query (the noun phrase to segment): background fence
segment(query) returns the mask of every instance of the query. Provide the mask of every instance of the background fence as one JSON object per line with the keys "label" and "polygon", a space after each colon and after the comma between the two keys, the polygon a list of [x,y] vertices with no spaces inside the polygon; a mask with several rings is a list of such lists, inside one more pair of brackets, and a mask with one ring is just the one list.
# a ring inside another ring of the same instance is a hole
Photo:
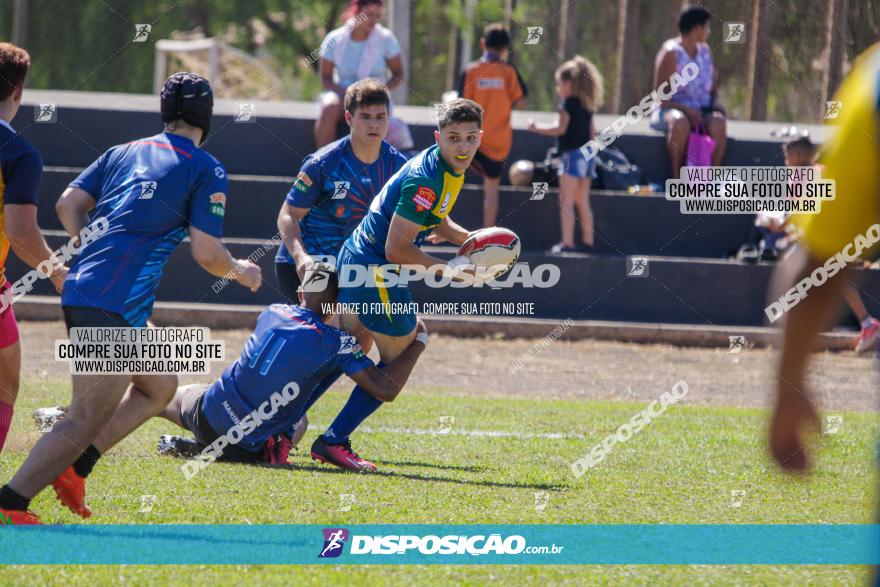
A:
{"label": "background fence", "polygon": [[[152,93],[157,40],[216,37],[229,48],[254,56],[262,67],[256,68],[238,53],[225,59],[225,70],[233,80],[220,92],[220,96],[312,100],[320,90],[316,62],[308,60],[327,32],[340,25],[340,16],[348,4],[345,0],[159,0],[151,2],[140,0],[0,0],[0,37],[16,41],[30,51],[34,65],[28,83],[31,88]],[[514,38],[512,57],[530,87],[529,109],[555,109],[553,69],[578,52],[596,63],[606,80],[606,112],[622,112],[651,90],[653,61],[661,42],[677,34],[676,21],[682,0],[412,0],[387,0],[386,16],[396,20],[395,29],[407,38],[407,102],[423,106],[438,99],[443,91],[454,88],[463,63],[479,56],[479,32],[488,22],[503,21],[510,25]],[[880,3],[875,0],[706,0],[703,4],[713,13],[711,44],[720,78],[720,95],[733,119],[818,122],[824,113],[824,104],[858,54],[880,38]],[[744,23],[742,42],[724,42],[726,22]],[[542,27],[539,42],[525,45],[529,27]],[[150,24],[147,38],[135,41],[137,25]],[[267,69],[278,79],[265,79],[262,70]]]}

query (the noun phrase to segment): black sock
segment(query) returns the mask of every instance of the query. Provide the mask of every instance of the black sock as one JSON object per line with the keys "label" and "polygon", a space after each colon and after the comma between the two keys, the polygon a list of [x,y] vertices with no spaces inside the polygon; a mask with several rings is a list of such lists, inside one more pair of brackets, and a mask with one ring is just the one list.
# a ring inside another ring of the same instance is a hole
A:
{"label": "black sock", "polygon": [[92,471],[95,465],[101,456],[101,453],[94,446],[90,444],[81,456],[74,462],[73,467],[77,475],[85,479]]}
{"label": "black sock", "polygon": [[4,485],[0,490],[0,508],[8,510],[18,510],[23,511],[28,509],[31,500],[22,496],[15,491],[11,489],[8,485]]}

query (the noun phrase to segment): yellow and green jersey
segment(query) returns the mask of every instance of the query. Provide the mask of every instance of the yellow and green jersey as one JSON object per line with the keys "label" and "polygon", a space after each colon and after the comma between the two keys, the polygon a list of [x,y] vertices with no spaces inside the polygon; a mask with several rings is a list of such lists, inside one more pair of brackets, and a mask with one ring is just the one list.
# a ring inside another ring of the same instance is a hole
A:
{"label": "yellow and green jersey", "polygon": [[420,230],[414,241],[415,246],[421,246],[430,233],[452,210],[464,180],[464,174],[456,174],[442,158],[438,146],[434,145],[409,160],[385,185],[371,203],[369,211],[356,229],[343,245],[351,255],[352,261],[364,265],[382,265],[388,263],[386,255],[386,243],[391,222],[394,213],[421,226]]}

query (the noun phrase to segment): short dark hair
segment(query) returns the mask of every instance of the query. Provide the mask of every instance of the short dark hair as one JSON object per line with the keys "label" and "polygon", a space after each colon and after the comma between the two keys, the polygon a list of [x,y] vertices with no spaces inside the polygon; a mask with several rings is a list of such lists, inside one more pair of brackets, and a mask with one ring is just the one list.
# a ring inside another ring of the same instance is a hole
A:
{"label": "short dark hair", "polygon": [[384,105],[388,109],[391,102],[389,91],[386,85],[374,78],[367,78],[350,85],[346,90],[344,98],[344,109],[352,114],[360,107],[375,105]]}
{"label": "short dark hair", "polygon": [[486,48],[493,49],[505,49],[510,47],[511,41],[510,33],[502,23],[493,23],[486,26],[483,31],[483,38]]}
{"label": "short dark hair", "polygon": [[450,124],[468,122],[476,122],[479,128],[482,126],[482,118],[483,108],[477,103],[468,99],[460,98],[448,103],[439,105],[437,118],[438,122],[438,126],[441,130]]}
{"label": "short dark hair", "polygon": [[14,91],[23,86],[30,64],[30,57],[27,51],[12,44],[3,42],[5,43],[0,43],[0,101],[4,101],[12,95]]}
{"label": "short dark hair", "polygon": [[795,152],[799,152],[812,158],[815,153],[817,147],[808,136],[801,136],[787,141],[783,146],[783,151],[787,154]]}
{"label": "short dark hair", "polygon": [[710,21],[711,17],[709,10],[702,6],[696,5],[690,5],[681,10],[678,20],[678,26],[680,33],[685,34],[689,32],[696,26],[704,25]]}

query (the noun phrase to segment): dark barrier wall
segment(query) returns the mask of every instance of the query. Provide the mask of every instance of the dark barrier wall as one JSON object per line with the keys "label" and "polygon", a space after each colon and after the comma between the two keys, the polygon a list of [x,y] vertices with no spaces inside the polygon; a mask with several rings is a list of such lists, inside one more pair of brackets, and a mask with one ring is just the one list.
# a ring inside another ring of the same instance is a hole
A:
{"label": "dark barrier wall", "polygon": [[[609,254],[640,254],[724,258],[735,252],[748,235],[752,224],[752,216],[716,215],[681,215],[677,202],[668,202],[663,197],[592,194],[591,199],[596,225],[596,251]],[[267,239],[275,234],[278,210],[290,186],[283,180],[266,181],[252,177],[244,179],[231,178],[224,230],[227,237]],[[526,250],[545,251],[560,239],[558,195],[557,191],[549,192],[543,200],[530,201],[531,191],[517,188],[503,188],[497,224],[510,228],[519,235]],[[54,209],[54,202],[77,173],[51,171],[44,174],[39,214],[40,226],[47,229],[62,229]],[[456,221],[467,228],[478,228],[482,221],[482,194],[480,190],[466,187],[459,197],[452,215]]]}
{"label": "dark barrier wall", "polygon": [[[110,146],[160,132],[162,128],[158,113],[158,98],[155,110],[117,110],[97,107],[87,108],[58,104],[56,123],[34,123],[32,105],[25,103],[12,125],[41,151],[46,165],[85,167]],[[303,158],[314,150],[312,130],[315,115],[313,105],[290,103],[291,117],[258,116],[255,123],[235,123],[229,115],[215,115],[210,135],[204,147],[225,165],[229,173],[294,176]],[[644,169],[651,181],[662,181],[668,176],[669,166],[663,135],[650,131],[646,133],[623,134],[612,144]],[[766,139],[730,139],[724,163],[728,165],[782,165],[780,141],[769,137],[772,125],[763,125],[766,130]],[[555,144],[553,139],[515,128],[513,149],[507,160],[511,162],[521,159],[542,160],[548,148]],[[430,124],[426,124],[410,125],[416,147],[422,149],[434,143],[433,128]]]}
{"label": "dark barrier wall", "polygon": [[[643,278],[626,277],[626,257],[606,256],[583,256],[551,257],[535,254],[524,254],[520,259],[536,271],[541,264],[553,263],[559,267],[560,282],[555,286],[547,288],[526,288],[520,285],[498,289],[485,288],[430,288],[420,281],[411,285],[414,299],[418,303],[491,303],[533,304],[527,308],[522,305],[514,315],[561,319],[680,323],[702,325],[763,325],[767,286],[773,267],[769,265],[748,266],[720,261],[648,258],[648,276]],[[224,284],[198,267],[190,256],[189,242],[184,242],[170,257],[157,293],[159,300],[200,303],[247,304],[261,305],[284,301],[274,277],[273,263],[274,249],[257,261],[263,269],[264,286],[255,294],[235,283]],[[864,289],[871,292],[880,289],[880,273],[873,271],[862,271]],[[259,249],[259,245],[231,244],[230,249],[235,257],[246,257]],[[13,281],[24,273],[26,267],[13,256],[9,264],[8,274]],[[34,294],[49,295],[54,293],[48,281],[39,280]],[[62,242],[61,237],[50,237],[50,247],[57,248]],[[872,313],[880,310],[876,302],[865,299]],[[502,312],[488,312],[497,315],[506,315]]]}

